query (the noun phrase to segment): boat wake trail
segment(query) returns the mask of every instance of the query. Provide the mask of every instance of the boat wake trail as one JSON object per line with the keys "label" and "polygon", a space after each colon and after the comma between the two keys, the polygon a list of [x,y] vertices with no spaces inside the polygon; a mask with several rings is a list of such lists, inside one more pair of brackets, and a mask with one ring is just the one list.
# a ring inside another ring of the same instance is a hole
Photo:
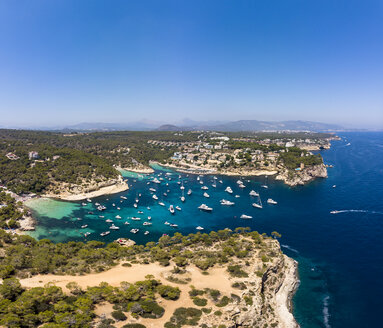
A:
{"label": "boat wake trail", "polygon": [[330,297],[328,296],[326,296],[323,300],[323,322],[325,327],[327,328],[331,328],[331,327],[329,323],[329,316],[330,318],[329,309],[329,302],[328,302]]}
{"label": "boat wake trail", "polygon": [[348,213],[366,213],[375,214],[379,214],[383,215],[383,212],[374,211],[366,210],[361,210],[351,209],[349,210],[334,210],[329,213],[333,214]]}
{"label": "boat wake trail", "polygon": [[299,250],[298,252],[297,250],[293,248],[288,245],[281,245],[281,247],[283,247],[297,254],[299,254]]}

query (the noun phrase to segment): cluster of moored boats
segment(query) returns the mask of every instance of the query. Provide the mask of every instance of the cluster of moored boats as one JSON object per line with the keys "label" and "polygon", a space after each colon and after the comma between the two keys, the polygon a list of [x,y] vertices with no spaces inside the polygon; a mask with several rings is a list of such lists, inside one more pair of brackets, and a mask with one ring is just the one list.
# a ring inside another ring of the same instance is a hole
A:
{"label": "cluster of moored boats", "polygon": [[[169,183],[172,179],[172,173],[160,173],[147,182],[148,185],[155,184],[148,189],[154,200],[161,206],[166,207],[162,197],[167,197],[172,190],[168,189],[159,197],[159,189],[155,186],[164,183],[168,187]],[[253,198],[252,206],[259,209],[263,208],[262,201],[259,192],[251,190],[248,195]],[[118,230],[121,228],[115,225],[112,219],[106,219],[105,222],[111,224],[107,231],[101,232],[99,236],[107,236],[114,230]],[[184,184],[188,181],[182,181],[179,174],[177,183],[181,192],[180,201],[184,202],[186,201]],[[209,187],[205,185],[202,179],[202,176],[197,176],[197,181],[201,184],[202,196],[206,198],[211,198],[208,193]],[[174,215],[177,211],[181,211],[183,209],[178,205],[170,204],[168,208],[170,214]],[[197,209],[206,212],[212,212],[213,208],[204,203],[200,204]],[[226,199],[221,199],[219,203],[223,206],[234,206],[236,202]],[[212,188],[216,188],[218,183],[223,184],[223,181],[214,176],[211,186]],[[229,185],[223,190],[236,198],[240,198],[240,195],[233,195],[233,190]],[[136,195],[133,205],[134,208],[138,208],[141,195],[141,193]],[[129,220],[134,221],[141,221],[141,218],[133,216],[127,219],[124,223],[126,225],[130,225]],[[107,209],[105,206],[97,202],[95,204],[96,209],[101,212]],[[149,215],[142,225],[146,227],[152,226],[151,218]],[[243,189],[247,188],[243,180],[240,179],[236,182],[239,188]],[[178,228],[177,224],[165,221],[164,224],[174,228]],[[251,215],[243,214],[239,217],[242,219],[253,219]],[[270,198],[267,199],[267,203],[273,205],[278,203],[274,200]],[[138,233],[141,229],[137,228],[133,228],[129,231],[134,234]],[[119,197],[121,203],[129,198],[123,195]],[[91,198],[81,204],[85,206],[92,202]],[[192,195],[192,189],[187,189],[186,196]],[[111,205],[118,210],[122,209],[114,203]],[[204,230],[203,226],[197,226],[195,230]],[[115,219],[120,220],[123,218],[119,215],[115,215]],[[80,229],[84,229],[89,226],[85,223]],[[84,236],[87,237],[91,233],[85,231]],[[148,235],[149,231],[145,230],[143,235]],[[138,214],[143,214],[143,210],[138,210]],[[99,218],[104,219],[104,215],[99,215]],[[268,188],[268,185],[262,185],[263,188]],[[150,211],[150,206],[146,208]],[[92,214],[94,212],[87,212]],[[77,220],[81,220],[79,217]]]}

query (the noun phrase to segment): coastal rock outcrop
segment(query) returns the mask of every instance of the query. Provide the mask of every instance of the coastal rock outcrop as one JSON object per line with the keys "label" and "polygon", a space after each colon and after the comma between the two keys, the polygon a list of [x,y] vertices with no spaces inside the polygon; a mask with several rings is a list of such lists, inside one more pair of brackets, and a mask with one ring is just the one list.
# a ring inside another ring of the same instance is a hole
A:
{"label": "coastal rock outcrop", "polygon": [[275,178],[276,180],[280,180],[284,181],[287,185],[292,186],[303,185],[317,178],[327,178],[327,170],[325,164],[319,164],[321,165],[316,165],[308,167],[298,171],[293,171],[285,169],[278,174]]}

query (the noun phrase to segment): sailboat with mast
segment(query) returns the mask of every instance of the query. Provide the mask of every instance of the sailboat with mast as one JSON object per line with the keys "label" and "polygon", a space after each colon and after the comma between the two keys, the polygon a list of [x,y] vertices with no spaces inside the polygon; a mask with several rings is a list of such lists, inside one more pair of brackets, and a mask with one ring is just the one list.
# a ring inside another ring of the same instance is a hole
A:
{"label": "sailboat with mast", "polygon": [[259,194],[258,193],[256,202],[253,203],[252,206],[257,208],[262,209],[263,207],[261,199]]}

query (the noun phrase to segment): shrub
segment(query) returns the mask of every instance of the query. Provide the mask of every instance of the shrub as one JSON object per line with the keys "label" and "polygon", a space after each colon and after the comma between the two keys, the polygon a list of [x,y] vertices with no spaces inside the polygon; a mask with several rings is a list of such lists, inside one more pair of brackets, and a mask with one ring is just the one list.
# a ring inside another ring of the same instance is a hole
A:
{"label": "shrub", "polygon": [[230,300],[227,296],[223,296],[221,300],[220,299],[219,303],[216,304],[217,307],[222,307],[226,306],[229,302]]}
{"label": "shrub", "polygon": [[157,292],[164,298],[168,300],[176,300],[179,298],[181,290],[177,287],[174,287],[166,285],[159,285],[157,288]]}
{"label": "shrub", "polygon": [[203,298],[195,297],[193,299],[193,303],[198,306],[201,306],[202,307],[207,305],[207,299]]}
{"label": "shrub", "polygon": [[116,310],[118,311],[113,311],[111,314],[114,319],[118,321],[123,321],[127,319],[126,315],[120,310]]}
{"label": "shrub", "polygon": [[232,287],[235,288],[242,290],[248,289],[247,288],[247,287],[245,283],[241,282],[236,282],[232,284]]}
{"label": "shrub", "polygon": [[227,269],[231,276],[236,277],[248,277],[248,274],[240,268],[242,267],[238,265],[229,265]]}
{"label": "shrub", "polygon": [[127,324],[122,327],[123,328],[146,328],[146,326],[138,323],[129,323],[131,324]]}

